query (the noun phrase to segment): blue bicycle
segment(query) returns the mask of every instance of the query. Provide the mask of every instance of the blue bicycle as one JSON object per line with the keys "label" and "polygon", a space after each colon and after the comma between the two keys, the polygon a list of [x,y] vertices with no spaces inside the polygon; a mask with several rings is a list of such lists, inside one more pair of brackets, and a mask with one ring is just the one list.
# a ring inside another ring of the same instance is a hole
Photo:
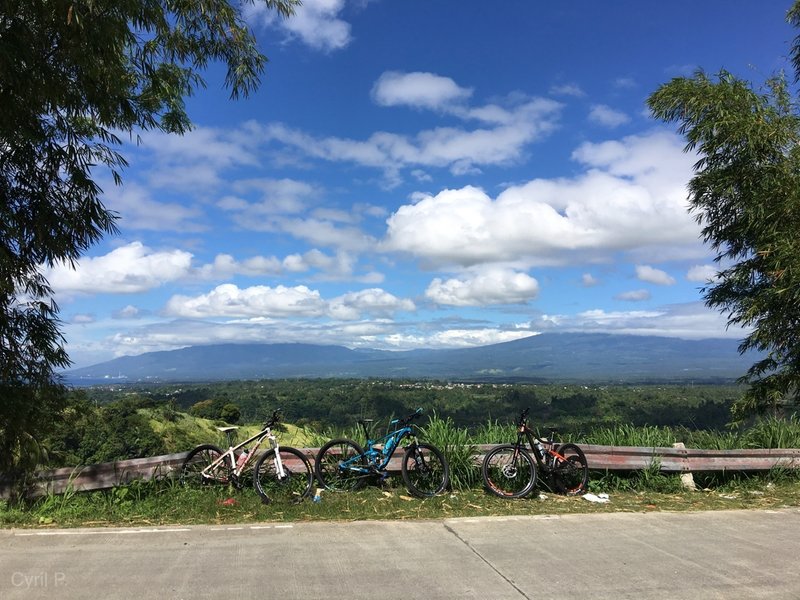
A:
{"label": "blue bicycle", "polygon": [[431,497],[444,491],[449,483],[449,466],[442,452],[431,444],[419,442],[411,422],[421,416],[423,410],[419,409],[407,417],[391,421],[390,425],[396,425],[396,429],[378,440],[370,439],[370,420],[358,421],[364,430],[367,448],[362,448],[356,441],[344,438],[332,439],[321,448],[315,460],[315,472],[320,485],[329,490],[338,491],[351,491],[359,489],[365,485],[368,479],[376,477],[382,480],[388,476],[387,468],[396,450],[405,439],[410,441],[405,445],[401,465],[401,474],[408,491],[418,497]]}

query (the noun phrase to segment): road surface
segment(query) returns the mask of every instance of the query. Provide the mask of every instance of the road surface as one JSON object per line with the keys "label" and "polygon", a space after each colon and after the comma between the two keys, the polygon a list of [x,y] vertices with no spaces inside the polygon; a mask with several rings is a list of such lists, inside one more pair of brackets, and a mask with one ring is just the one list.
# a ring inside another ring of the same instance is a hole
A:
{"label": "road surface", "polygon": [[473,518],[420,521],[309,523],[114,529],[0,530],[0,599],[46,598],[200,599],[204,598],[335,599],[518,599],[720,599],[800,599],[800,508],[775,511],[736,511],[634,514],[630,513],[521,517]]}

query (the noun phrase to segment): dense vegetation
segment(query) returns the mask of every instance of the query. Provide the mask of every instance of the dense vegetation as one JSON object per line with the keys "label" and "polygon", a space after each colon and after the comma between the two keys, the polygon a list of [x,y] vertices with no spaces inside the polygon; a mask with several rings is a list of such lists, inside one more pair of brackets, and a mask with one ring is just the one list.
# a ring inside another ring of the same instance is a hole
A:
{"label": "dense vegetation", "polygon": [[288,421],[317,428],[349,426],[360,417],[376,418],[407,413],[419,407],[451,418],[459,426],[474,427],[488,420],[511,421],[523,407],[530,407],[532,419],[539,424],[555,425],[575,431],[583,428],[612,423],[630,423],[636,425],[680,425],[715,429],[724,428],[729,418],[729,407],[743,392],[738,386],[697,385],[665,386],[597,386],[542,384],[493,384],[329,379],[325,380],[282,380],[236,381],[202,384],[107,387],[86,389],[87,397],[101,405],[125,399],[138,402],[145,406],[169,406],[209,418],[219,418],[234,405],[238,407],[240,422],[262,422],[276,406],[281,408]]}
{"label": "dense vegetation", "polygon": [[[732,405],[743,391],[735,386],[580,386],[517,384],[452,384],[429,382],[341,380],[263,380],[205,384],[97,387],[73,391],[71,405],[61,413],[57,428],[47,441],[50,466],[94,463],[187,450],[213,435],[213,423],[261,424],[276,407],[282,409],[286,422],[320,434],[350,428],[361,417],[380,419],[407,414],[421,406],[426,413],[448,420],[453,426],[477,435],[489,424],[511,424],[522,408],[531,407],[531,423],[535,428],[556,427],[566,436],[585,439],[594,430],[621,427],[664,427],[724,431]],[[196,423],[205,418],[210,425],[199,428]]]}

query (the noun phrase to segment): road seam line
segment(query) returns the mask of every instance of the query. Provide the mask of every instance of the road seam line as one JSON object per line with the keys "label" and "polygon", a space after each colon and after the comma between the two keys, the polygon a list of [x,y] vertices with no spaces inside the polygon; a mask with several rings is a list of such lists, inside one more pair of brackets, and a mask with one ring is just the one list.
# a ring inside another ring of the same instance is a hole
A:
{"label": "road seam line", "polygon": [[454,536],[471,551],[492,570],[518,592],[521,596],[527,600],[531,600],[520,587],[519,587],[510,579],[500,571],[474,548],[468,541],[463,538],[452,528],[447,523],[443,523],[444,528]]}

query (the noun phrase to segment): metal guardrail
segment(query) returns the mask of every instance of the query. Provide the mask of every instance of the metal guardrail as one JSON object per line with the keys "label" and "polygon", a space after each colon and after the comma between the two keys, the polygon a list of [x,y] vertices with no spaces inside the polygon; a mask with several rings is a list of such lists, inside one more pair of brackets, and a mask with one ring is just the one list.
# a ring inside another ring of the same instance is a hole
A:
{"label": "metal guardrail", "polygon": [[[656,463],[662,472],[679,473],[733,471],[765,471],[776,467],[791,468],[800,468],[800,449],[752,449],[718,450],[683,448],[606,446],[581,444],[591,470],[639,470],[649,468]],[[172,477],[181,466],[188,452],[75,467],[70,467],[38,472],[36,481],[29,490],[29,495],[33,497],[49,493],[60,494],[70,488],[76,491],[86,491],[107,489],[136,480],[147,480]],[[11,486],[10,482],[0,479],[0,499],[9,497]],[[477,445],[476,461],[480,461],[482,456],[495,445]],[[400,459],[397,455],[389,465],[389,470],[400,471]],[[318,448],[301,449],[312,461]]]}
{"label": "metal guardrail", "polygon": [[653,447],[654,448],[587,445],[580,445],[586,456],[590,469],[615,470],[638,470],[648,468],[656,462],[662,472],[671,473],[738,471],[765,471],[775,468],[800,468],[800,449],[743,449],[723,450]]}

